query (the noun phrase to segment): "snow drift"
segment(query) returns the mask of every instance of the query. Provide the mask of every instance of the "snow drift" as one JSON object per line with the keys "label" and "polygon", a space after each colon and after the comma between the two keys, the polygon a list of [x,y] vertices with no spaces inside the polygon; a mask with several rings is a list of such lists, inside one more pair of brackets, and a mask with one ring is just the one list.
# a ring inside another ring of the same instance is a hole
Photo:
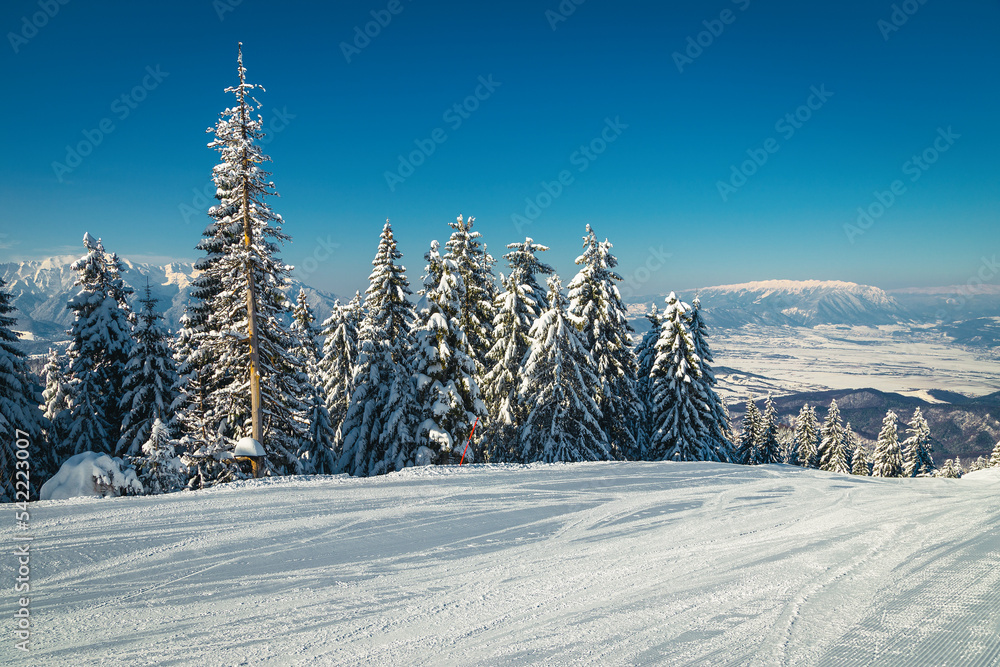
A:
{"label": "snow drift", "polygon": [[39,492],[40,500],[58,500],[82,496],[86,497],[101,496],[117,496],[129,494],[141,494],[144,490],[133,469],[125,465],[120,458],[113,458],[106,454],[88,451],[73,456],[66,460],[55,475],[43,484]]}

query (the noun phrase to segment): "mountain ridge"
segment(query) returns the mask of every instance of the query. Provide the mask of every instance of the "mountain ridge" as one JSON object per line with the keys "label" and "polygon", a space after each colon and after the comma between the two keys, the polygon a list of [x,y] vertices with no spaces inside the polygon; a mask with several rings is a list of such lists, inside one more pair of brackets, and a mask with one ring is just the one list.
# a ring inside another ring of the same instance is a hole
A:
{"label": "mountain ridge", "polygon": [[[700,298],[706,322],[712,327],[735,328],[748,324],[811,327],[824,324],[834,324],[872,326],[898,323],[909,319],[906,312],[894,298],[881,288],[844,281],[818,281],[767,280],[692,289],[681,295],[686,301]],[[649,304],[648,297],[641,299],[630,299],[631,303]],[[630,315],[637,317],[643,314],[632,307]]]}

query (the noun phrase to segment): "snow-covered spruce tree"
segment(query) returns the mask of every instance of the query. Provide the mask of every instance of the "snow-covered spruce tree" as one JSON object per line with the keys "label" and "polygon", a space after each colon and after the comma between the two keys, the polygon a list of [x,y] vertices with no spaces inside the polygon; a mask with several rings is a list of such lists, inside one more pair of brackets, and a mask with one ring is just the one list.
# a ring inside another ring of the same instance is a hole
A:
{"label": "snow-covered spruce tree", "polygon": [[[707,326],[702,315],[700,299],[696,297],[687,312],[695,353],[700,361],[701,379],[705,401],[708,407],[708,412],[705,416],[705,422],[708,428],[708,437],[717,452],[717,460],[722,461],[731,461],[734,456],[733,436],[730,425],[728,413],[722,400],[715,391],[716,379],[712,365],[714,358],[707,340],[708,336]],[[780,461],[780,456],[776,461]]]}
{"label": "snow-covered spruce tree", "polygon": [[176,397],[171,407],[176,423],[184,439],[194,442],[207,443],[214,428],[215,421],[210,407],[210,396],[212,384],[210,378],[211,370],[208,366],[205,352],[197,347],[191,308],[181,318],[181,327],[177,335],[174,358],[178,376],[175,392]]}
{"label": "snow-covered spruce tree", "polygon": [[537,283],[537,274],[552,274],[554,269],[538,260],[534,253],[549,249],[526,238],[525,243],[514,243],[507,246],[512,251],[503,257],[508,260],[511,271],[508,277],[500,276],[503,291],[496,297],[493,325],[493,345],[487,356],[487,368],[483,381],[483,394],[491,419],[484,439],[487,447],[483,457],[492,462],[515,461],[517,455],[516,438],[525,418],[518,392],[524,367],[531,343],[530,329],[543,311],[548,310],[548,300]]}
{"label": "snow-covered spruce tree", "polygon": [[797,465],[797,455],[794,428],[779,425],[778,432],[778,440],[780,448],[780,462],[792,465]]}
{"label": "snow-covered spruce tree", "polygon": [[136,455],[150,438],[151,428],[156,419],[170,425],[173,417],[172,407],[177,397],[178,376],[168,334],[161,324],[162,316],[156,309],[157,300],[152,295],[147,282],[135,325],[132,330],[133,343],[126,368],[127,372],[120,401],[123,418],[116,452],[121,455]]}
{"label": "snow-covered spruce tree", "polygon": [[1000,466],[1000,441],[998,441],[991,453],[988,463],[989,463],[989,467],[993,467]]}
{"label": "snow-covered spruce tree", "polygon": [[478,458],[478,446],[474,443],[465,450],[466,443],[477,420],[486,417],[487,409],[480,395],[472,346],[462,326],[460,311],[465,287],[456,261],[444,257],[440,265],[441,277],[437,286],[425,290],[426,308],[420,315],[422,324],[415,330],[415,354],[414,365],[419,412],[415,446],[426,448],[433,452],[437,463],[458,463],[463,455],[467,462]]}
{"label": "snow-covered spruce tree", "polygon": [[522,405],[519,399],[518,390],[531,340],[529,333],[534,320],[525,300],[521,285],[512,279],[505,279],[501,273],[500,278],[503,289],[497,299],[494,321],[494,344],[487,356],[487,367],[483,380],[483,395],[490,417],[485,439],[486,447],[482,457],[489,462],[514,462],[518,433],[523,423]]}
{"label": "snow-covered spruce tree", "polygon": [[797,464],[803,467],[817,467],[818,463],[819,429],[815,409],[806,404],[801,409],[795,423],[795,447],[797,459]]}
{"label": "snow-covered spruce tree", "polygon": [[193,491],[248,477],[237,466],[232,464],[232,453],[235,443],[222,433],[226,428],[224,419],[217,432],[211,433],[206,440],[193,440],[188,443],[190,448],[181,455],[181,462],[190,470],[186,488]]}
{"label": "snow-covered spruce tree", "polygon": [[[216,420],[227,420],[233,439],[252,434],[252,344],[256,338],[261,404],[264,408],[261,429],[268,471],[279,474],[296,473],[298,442],[306,432],[304,399],[309,395],[308,379],[300,361],[291,351],[297,340],[281,319],[290,310],[281,288],[287,284],[290,268],[278,258],[278,244],[291,238],[281,230],[282,218],[273,212],[266,198],[276,194],[261,165],[271,160],[262,152],[259,142],[263,137],[261,116],[251,117],[260,104],[250,95],[257,85],[246,83],[241,50],[238,59],[239,85],[225,89],[236,96],[237,105],[223,111],[214,128],[214,140],[207,145],[220,153],[221,162],[212,170],[219,203],[208,211],[214,222],[207,230],[201,246],[209,255],[202,264],[205,277],[196,293],[202,301],[194,310],[195,343],[206,356],[210,385],[209,404]],[[256,330],[248,339],[249,309],[255,309]]]}
{"label": "snow-covered spruce tree", "polygon": [[587,461],[611,459],[610,446],[599,422],[601,412],[590,391],[596,381],[593,371],[594,366],[581,334],[567,316],[567,304],[559,277],[554,275],[548,279],[548,308],[535,322],[531,330],[532,342],[519,392],[527,414],[519,439],[519,460],[526,462]]}
{"label": "snow-covered spruce tree", "polygon": [[956,479],[962,477],[963,473],[960,458],[956,457],[956,459],[947,459],[942,467],[935,471],[935,476],[945,478]]}
{"label": "snow-covered spruce tree", "polygon": [[764,412],[762,416],[761,433],[758,464],[768,464],[781,462],[780,447],[778,440],[778,425],[776,408],[770,393],[766,396]]}
{"label": "snow-covered spruce tree", "polygon": [[902,477],[903,469],[902,453],[898,440],[897,423],[897,416],[891,409],[885,416],[872,458],[872,468],[871,477]]}
{"label": "snow-covered spruce tree", "polygon": [[50,471],[53,475],[61,465],[60,453],[67,449],[65,442],[69,432],[70,422],[70,388],[66,375],[64,360],[54,349],[50,349],[43,372],[45,387],[43,394],[43,413],[46,445],[42,450],[40,459],[36,459],[35,464],[41,470]]}
{"label": "snow-covered spruce tree", "polygon": [[138,478],[147,494],[153,495],[173,492],[182,489],[188,481],[188,469],[176,455],[173,441],[170,436],[169,429],[159,418],[155,418],[150,427],[148,438],[141,446],[138,454],[129,458],[131,464],[135,467]]}
{"label": "snow-covered spruce tree", "polygon": [[[6,287],[6,283],[0,278],[0,463],[2,474],[0,481],[0,502],[12,502],[18,499],[17,494],[15,467],[19,470],[24,468],[17,463],[18,439],[28,439],[29,445],[26,451],[30,457],[38,457],[42,449],[41,439],[44,422],[40,408],[41,397],[34,388],[34,380],[27,364],[25,355],[18,345],[19,337],[12,329],[17,320],[10,315],[16,310],[12,303],[12,294]],[[34,477],[35,485],[44,475],[56,472],[37,465],[28,471],[30,497],[37,497],[30,478]]]}
{"label": "snow-covered spruce tree", "polygon": [[847,430],[850,435],[851,444],[853,445],[851,463],[851,475],[868,476],[870,472],[868,457],[867,453],[864,447],[857,441],[848,425]]}
{"label": "snow-covered spruce tree", "polygon": [[655,346],[657,354],[651,373],[652,404],[654,429],[646,450],[646,458],[650,460],[706,461],[720,461],[720,454],[708,425],[711,412],[705,397],[705,386],[702,381],[700,360],[695,353],[693,340],[685,313],[687,307],[672,292],[667,298],[667,305],[662,320],[661,334]]}
{"label": "snow-covered spruce tree", "polygon": [[315,385],[310,399],[309,410],[307,415],[309,426],[306,436],[301,442],[299,453],[301,471],[305,474],[334,474],[337,470],[337,459],[334,451],[336,430],[332,423],[328,408],[320,387]]}
{"label": "snow-covered spruce tree", "polygon": [[989,467],[987,459],[983,456],[978,456],[969,466],[969,472],[974,472],[985,469]]}
{"label": "snow-covered spruce tree", "polygon": [[736,457],[736,462],[746,465],[758,465],[762,459],[761,454],[763,434],[763,418],[751,394],[747,399],[741,433],[737,444]]}
{"label": "snow-covered spruce tree", "polygon": [[846,474],[851,472],[852,455],[856,446],[854,437],[849,421],[844,430],[843,436],[839,443],[834,442],[829,451],[829,457],[821,469],[831,472]]}
{"label": "snow-covered spruce tree", "polygon": [[336,471],[336,458],[333,451],[335,436],[335,431],[325,399],[325,379],[320,368],[320,359],[316,338],[315,317],[309,304],[304,289],[300,288],[293,314],[292,328],[295,345],[292,351],[295,356],[303,361],[307,370],[309,388],[307,421],[308,429],[306,436],[300,442],[297,454],[300,464],[301,472],[309,474],[331,474]]}
{"label": "snow-covered spruce tree", "polygon": [[[636,458],[638,454],[637,428],[641,421],[641,405],[636,389],[637,364],[630,337],[633,330],[627,320],[627,312],[616,283],[624,279],[614,271],[618,260],[611,252],[612,244],[606,240],[600,243],[588,224],[583,239],[583,253],[575,261],[582,267],[568,285],[569,299],[568,317],[583,334],[584,343],[594,362],[594,373],[599,383],[594,389],[597,404],[601,412],[601,425],[608,437],[614,458]],[[658,456],[671,449],[663,438],[685,437],[681,432],[667,431],[657,440]],[[693,451],[675,450],[678,456],[692,455]],[[680,443],[682,449],[693,443]]]}
{"label": "snow-covered spruce tree", "polygon": [[469,342],[477,368],[476,377],[480,381],[487,366],[487,356],[492,345],[493,335],[494,304],[498,292],[492,270],[495,261],[480,241],[481,233],[472,229],[475,219],[472,215],[465,220],[460,214],[454,222],[448,225],[454,230],[445,246],[446,252],[442,259],[454,261],[454,271],[459,277],[464,288],[459,296],[459,323]]}
{"label": "snow-covered spruce tree", "polygon": [[80,292],[70,299],[68,307],[75,313],[69,334],[71,338],[68,354],[70,361],[68,372],[72,393],[69,431],[65,440],[66,448],[60,455],[60,461],[80,452],[91,451],[115,455],[120,426],[123,420],[118,398],[127,376],[127,365],[132,343],[128,305],[125,299],[131,291],[120,278],[121,265],[116,256],[107,254],[100,240],[96,240],[88,234],[83,235],[87,254],[71,265],[80,275],[75,285],[80,286]]}
{"label": "snow-covered spruce tree", "polygon": [[932,450],[930,439],[930,429],[919,407],[917,407],[908,426],[908,436],[902,445],[903,449],[904,471],[902,476],[909,477],[928,476],[932,475],[935,468],[931,454]]}
{"label": "snow-covered spruce tree", "polygon": [[337,470],[360,476],[380,474],[411,464],[414,437],[412,433],[416,409],[412,378],[411,355],[414,312],[408,297],[411,293],[404,267],[396,262],[403,257],[398,250],[391,226],[387,220],[383,228],[364,300],[364,315],[357,333],[357,361],[353,374],[351,400],[344,419],[338,430],[335,448],[339,456]]}
{"label": "snow-covered spruce tree", "polygon": [[653,422],[654,411],[652,405],[652,387],[650,375],[656,358],[656,351],[655,346],[658,340],[662,329],[660,315],[654,303],[652,309],[645,316],[650,324],[650,329],[644,334],[635,349],[635,354],[637,362],[637,381],[636,385],[637,395],[642,406],[642,420],[638,438],[639,460],[644,459],[647,445],[652,434],[655,429]]}
{"label": "snow-covered spruce tree", "polygon": [[832,400],[821,430],[821,437],[817,455],[819,468],[823,470],[833,470],[836,461],[846,457],[844,446],[844,432],[843,423],[836,400]]}
{"label": "snow-covered spruce tree", "polygon": [[336,432],[343,421],[350,403],[353,373],[357,362],[359,349],[358,330],[364,314],[360,292],[356,294],[348,305],[343,305],[337,300],[330,315],[322,324],[321,334],[325,337],[323,345],[323,355],[318,364],[318,373],[322,386],[324,398],[329,412],[331,424]]}
{"label": "snow-covered spruce tree", "polygon": [[306,364],[307,371],[315,383],[319,358],[319,352],[316,340],[317,334],[315,326],[315,316],[309,304],[304,288],[300,288],[293,311],[291,329],[293,334],[294,346],[291,352]]}

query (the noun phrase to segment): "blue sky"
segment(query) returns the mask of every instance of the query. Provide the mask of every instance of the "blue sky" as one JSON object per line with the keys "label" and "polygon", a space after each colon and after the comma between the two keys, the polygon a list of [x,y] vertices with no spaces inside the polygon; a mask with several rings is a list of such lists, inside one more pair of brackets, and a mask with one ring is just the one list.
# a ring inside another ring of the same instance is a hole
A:
{"label": "blue sky", "polygon": [[[78,252],[84,230],[103,237],[108,248],[138,261],[190,260],[207,219],[202,195],[216,157],[204,132],[231,101],[222,89],[234,83],[236,43],[242,39],[249,80],[263,85],[261,115],[273,131],[266,147],[280,199],[272,202],[294,240],[282,253],[312,285],[344,294],[364,287],[383,221],[391,218],[412,280],[417,280],[430,239],[445,239],[456,214],[474,215],[494,256],[526,235],[552,247],[548,259],[568,281],[586,223],[613,242],[632,294],[763,279],[838,279],[892,287],[965,283],[997,249],[1000,213],[998,93],[1000,3],[994,0],[808,3],[772,0],[723,0],[689,3],[612,3],[605,0],[481,3],[411,0],[320,3],[207,0],[160,3],[104,3],[10,0],[1,9],[4,159],[0,165],[0,261]],[[66,151],[83,145],[78,165]],[[354,40],[367,27],[373,38]]]}

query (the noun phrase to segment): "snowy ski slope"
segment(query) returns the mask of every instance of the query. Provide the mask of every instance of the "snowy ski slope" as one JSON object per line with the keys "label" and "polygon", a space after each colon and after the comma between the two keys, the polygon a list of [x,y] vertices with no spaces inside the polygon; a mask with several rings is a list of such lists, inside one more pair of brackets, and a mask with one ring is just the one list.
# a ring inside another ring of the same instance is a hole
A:
{"label": "snowy ski slope", "polygon": [[[337,477],[262,480],[200,492],[156,497],[49,501],[32,505],[33,650],[27,660],[9,645],[0,653],[2,664],[65,665],[584,665],[999,665],[1000,653],[1000,468],[957,479],[877,480],[778,466],[747,467],[704,463],[596,463],[419,469],[372,479]],[[10,620],[14,602],[10,589],[0,602],[0,614]],[[1,532],[11,544],[11,519]]]}

